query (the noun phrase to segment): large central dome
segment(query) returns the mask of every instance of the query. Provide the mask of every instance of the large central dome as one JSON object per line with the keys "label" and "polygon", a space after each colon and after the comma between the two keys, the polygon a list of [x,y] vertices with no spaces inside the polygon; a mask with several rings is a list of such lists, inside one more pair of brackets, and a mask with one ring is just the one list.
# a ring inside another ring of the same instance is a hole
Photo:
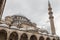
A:
{"label": "large central dome", "polygon": [[13,21],[18,21],[21,22],[19,21],[24,22],[29,22],[30,20],[24,16],[20,15],[15,15],[11,16],[13,19]]}
{"label": "large central dome", "polygon": [[24,16],[20,15],[11,15],[13,16],[8,16],[4,19],[7,19],[5,20],[11,22],[11,25],[18,26],[20,25],[21,27],[22,24],[31,26],[36,27],[36,24],[31,22],[29,19]]}

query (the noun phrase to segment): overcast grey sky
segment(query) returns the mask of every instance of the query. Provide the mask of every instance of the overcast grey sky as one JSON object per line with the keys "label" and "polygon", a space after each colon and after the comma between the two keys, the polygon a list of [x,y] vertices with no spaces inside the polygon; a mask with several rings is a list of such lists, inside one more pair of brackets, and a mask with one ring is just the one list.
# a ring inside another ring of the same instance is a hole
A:
{"label": "overcast grey sky", "polygon": [[[34,22],[38,25],[37,26],[41,28],[42,27],[50,31],[50,26],[48,20],[49,22],[48,16],[49,18],[48,13],[48,0],[7,0],[7,1],[4,12],[3,17],[4,19],[5,16],[12,15],[16,15],[16,14],[20,15],[24,15],[25,16],[33,22]],[[60,15],[60,0],[50,0],[51,5],[53,9],[53,13],[55,18],[54,21],[55,19],[55,26],[57,35],[60,35],[60,31],[59,33],[60,27],[59,28],[60,24],[60,17],[59,19]]]}

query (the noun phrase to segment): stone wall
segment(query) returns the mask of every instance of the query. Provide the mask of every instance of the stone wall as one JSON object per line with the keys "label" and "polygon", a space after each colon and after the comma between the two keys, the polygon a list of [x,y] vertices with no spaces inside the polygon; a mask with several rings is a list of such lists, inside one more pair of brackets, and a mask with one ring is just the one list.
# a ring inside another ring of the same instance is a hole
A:
{"label": "stone wall", "polygon": [[[51,36],[42,34],[34,33],[23,31],[22,31],[15,29],[10,28],[10,29],[7,27],[0,27],[0,40],[57,40],[56,37],[57,36]],[[4,35],[3,36],[3,34],[4,34]]]}

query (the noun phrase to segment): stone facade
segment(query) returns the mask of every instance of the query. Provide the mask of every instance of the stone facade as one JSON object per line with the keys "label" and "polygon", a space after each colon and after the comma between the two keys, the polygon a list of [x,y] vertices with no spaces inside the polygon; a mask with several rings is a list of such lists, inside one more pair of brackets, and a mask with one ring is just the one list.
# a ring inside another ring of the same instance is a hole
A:
{"label": "stone facade", "polygon": [[16,29],[6,27],[0,26],[0,40],[57,40],[57,36],[49,35],[49,34],[37,33],[31,32],[23,31]]}
{"label": "stone facade", "polygon": [[[0,40],[58,40],[58,36],[50,34],[48,31],[40,28],[38,28],[36,24],[31,22],[29,19],[24,16],[20,15],[6,16],[4,20],[1,19],[2,17],[3,12],[6,1],[7,0],[0,0]],[[53,33],[55,31],[54,29]]]}
{"label": "stone facade", "polygon": [[[29,19],[23,16],[13,15],[14,16],[9,16],[5,17],[5,20],[0,21],[1,25],[0,23],[0,40],[57,40],[57,36],[56,35],[52,35],[46,30],[42,29],[42,30],[36,26],[36,24],[31,22]],[[21,19],[20,20],[20,18],[21,18]]]}

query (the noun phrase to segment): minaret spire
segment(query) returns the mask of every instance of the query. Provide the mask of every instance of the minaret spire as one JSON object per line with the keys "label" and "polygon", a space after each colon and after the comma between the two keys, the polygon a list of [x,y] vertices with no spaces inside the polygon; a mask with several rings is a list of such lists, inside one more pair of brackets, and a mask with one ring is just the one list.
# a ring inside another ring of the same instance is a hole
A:
{"label": "minaret spire", "polygon": [[3,14],[3,13],[6,2],[6,0],[0,0],[0,22]]}
{"label": "minaret spire", "polygon": [[51,6],[50,2],[48,0],[48,9],[49,13],[48,11],[49,17],[51,28],[52,35],[56,34],[55,31],[54,19],[54,18]]}

